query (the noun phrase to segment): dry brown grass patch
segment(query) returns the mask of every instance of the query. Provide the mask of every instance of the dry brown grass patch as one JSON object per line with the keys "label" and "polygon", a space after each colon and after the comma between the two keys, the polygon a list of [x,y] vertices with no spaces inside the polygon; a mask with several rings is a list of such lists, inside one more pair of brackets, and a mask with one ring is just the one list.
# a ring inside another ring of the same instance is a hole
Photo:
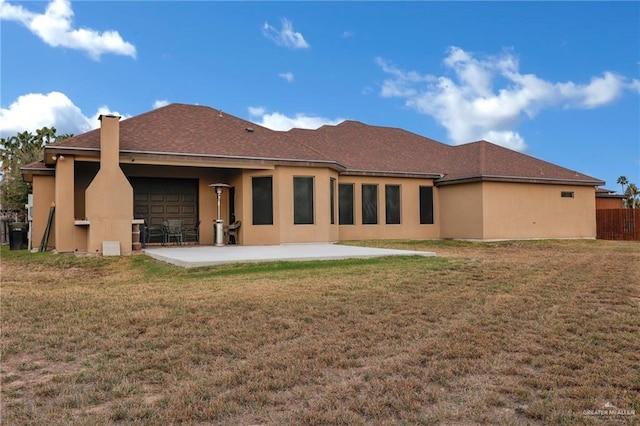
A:
{"label": "dry brown grass patch", "polygon": [[371,244],[436,251],[439,258],[410,257],[369,260],[230,266],[185,271],[141,257],[114,259],[78,259],[50,255],[33,258],[2,251],[2,419],[5,424],[405,424],[583,424],[638,421],[639,415],[595,417],[583,415],[584,410],[599,410],[608,402],[623,410],[640,412],[640,245],[599,241],[547,241],[480,244],[448,242],[396,242],[371,242]]}

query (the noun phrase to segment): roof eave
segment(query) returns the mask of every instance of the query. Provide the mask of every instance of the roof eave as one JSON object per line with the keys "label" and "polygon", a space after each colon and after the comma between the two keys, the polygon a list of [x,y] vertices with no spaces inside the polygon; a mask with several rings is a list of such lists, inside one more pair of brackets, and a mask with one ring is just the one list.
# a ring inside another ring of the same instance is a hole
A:
{"label": "roof eave", "polygon": [[[346,170],[346,166],[336,161],[326,160],[286,158],[241,156],[229,155],[197,154],[174,152],[127,150],[120,150],[121,158],[128,159],[136,159],[136,162],[141,163],[146,159],[161,159],[168,160],[166,165],[176,165],[170,163],[177,163],[187,161],[191,162],[198,161],[202,162],[203,166],[208,162],[225,163],[242,162],[263,165],[267,164],[272,165],[289,165],[301,167],[326,167],[341,171]],[[73,147],[55,147],[55,149],[50,149],[50,154],[61,153],[63,152],[68,155],[78,155],[99,157],[101,151],[95,148]]]}
{"label": "roof eave", "polygon": [[43,166],[37,166],[35,167],[21,167],[20,170],[22,178],[26,182],[32,182],[33,176],[37,175],[42,176],[55,176],[55,169]]}
{"label": "roof eave", "polygon": [[483,175],[479,176],[470,176],[455,178],[445,178],[436,180],[436,186],[441,186],[468,183],[481,182],[499,182],[522,183],[547,184],[564,185],[596,186],[603,185],[605,181],[596,180],[553,178],[543,178],[525,177],[509,176],[487,175]]}
{"label": "roof eave", "polygon": [[387,171],[365,170],[360,170],[348,169],[340,174],[342,175],[349,176],[364,176],[387,177],[399,177],[416,178],[433,179],[437,179],[443,176],[441,173],[408,172],[400,171]]}

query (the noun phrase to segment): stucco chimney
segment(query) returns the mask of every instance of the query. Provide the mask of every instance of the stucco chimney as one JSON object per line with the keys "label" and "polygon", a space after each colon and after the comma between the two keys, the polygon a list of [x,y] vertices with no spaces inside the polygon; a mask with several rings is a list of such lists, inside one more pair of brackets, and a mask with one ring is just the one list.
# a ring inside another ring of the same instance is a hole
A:
{"label": "stucco chimney", "polygon": [[100,168],[107,167],[105,168],[119,167],[119,123],[120,117],[113,115],[100,115],[99,120],[101,121],[100,136]]}
{"label": "stucco chimney", "polygon": [[119,123],[120,117],[111,115],[101,115],[99,118],[101,122],[100,135],[100,169],[85,192],[85,205],[86,217],[89,222],[87,247],[89,253],[103,253],[103,247],[119,247],[120,254],[131,254],[132,240],[133,196],[133,190],[122,170],[119,163]]}

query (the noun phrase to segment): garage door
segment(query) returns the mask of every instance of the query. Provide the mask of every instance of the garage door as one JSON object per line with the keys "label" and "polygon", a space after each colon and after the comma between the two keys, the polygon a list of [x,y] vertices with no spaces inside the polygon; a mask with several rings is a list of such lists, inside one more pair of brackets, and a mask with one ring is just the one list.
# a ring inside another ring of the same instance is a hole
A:
{"label": "garage door", "polygon": [[185,226],[195,226],[198,216],[197,206],[198,202],[198,181],[194,179],[139,178],[130,178],[134,191],[134,212],[135,218],[144,218],[149,226],[159,226],[168,219],[182,219]]}

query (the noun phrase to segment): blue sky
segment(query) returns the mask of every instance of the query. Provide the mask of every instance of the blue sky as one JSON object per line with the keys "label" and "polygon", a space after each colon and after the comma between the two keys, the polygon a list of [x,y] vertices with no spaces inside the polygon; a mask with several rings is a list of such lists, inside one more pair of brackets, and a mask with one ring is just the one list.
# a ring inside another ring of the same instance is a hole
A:
{"label": "blue sky", "polygon": [[98,126],[97,115],[108,112],[130,117],[171,102],[206,105],[271,128],[285,130],[293,126],[310,128],[351,119],[374,125],[398,127],[453,145],[484,139],[607,181],[607,188],[620,190],[615,181],[621,175],[640,185],[640,2],[220,2],[82,1],[21,2],[0,0],[0,136],[52,125],[61,133],[81,133]]}

